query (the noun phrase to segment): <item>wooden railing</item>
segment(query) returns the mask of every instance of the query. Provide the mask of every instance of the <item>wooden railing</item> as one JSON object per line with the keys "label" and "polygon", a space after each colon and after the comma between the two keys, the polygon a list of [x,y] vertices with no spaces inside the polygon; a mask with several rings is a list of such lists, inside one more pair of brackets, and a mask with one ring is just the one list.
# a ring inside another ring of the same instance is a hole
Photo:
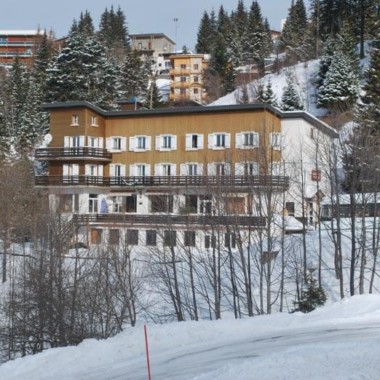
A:
{"label": "wooden railing", "polygon": [[239,226],[260,228],[264,228],[266,225],[266,218],[254,216],[228,215],[219,216],[209,215],[177,215],[167,214],[163,215],[155,214],[144,215],[126,214],[111,214],[84,214],[80,215],[76,214],[73,217],[73,222],[80,225],[99,224],[124,224],[135,225],[172,226],[179,225],[183,226],[187,225],[208,226],[216,225],[225,226]]}
{"label": "wooden railing", "polygon": [[71,158],[95,158],[105,160],[112,160],[112,154],[107,150],[102,148],[86,147],[66,147],[64,148],[42,148],[36,149],[35,154],[35,158],[39,160],[49,160]]}
{"label": "wooden railing", "polygon": [[116,177],[84,176],[35,176],[35,186],[74,186],[72,185],[87,186],[118,187],[126,189],[131,188],[135,189],[137,188],[166,187],[170,188],[177,187],[220,187],[227,188],[246,187],[287,189],[289,186],[289,177],[283,176],[271,176],[267,175],[249,176],[239,176],[228,175],[224,176],[138,176]]}

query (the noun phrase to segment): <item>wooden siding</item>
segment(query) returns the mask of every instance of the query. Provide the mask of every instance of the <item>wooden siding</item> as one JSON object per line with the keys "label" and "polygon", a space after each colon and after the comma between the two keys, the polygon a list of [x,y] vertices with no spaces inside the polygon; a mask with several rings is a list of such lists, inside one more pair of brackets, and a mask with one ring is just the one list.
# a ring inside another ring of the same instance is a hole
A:
{"label": "wooden siding", "polygon": [[[110,176],[110,164],[116,163],[125,165],[125,175],[130,175],[130,165],[138,163],[147,164],[151,166],[151,175],[154,175],[154,164],[167,163],[176,164],[176,175],[180,175],[180,164],[187,163],[196,163],[203,164],[203,174],[207,174],[207,163],[222,162],[230,163],[231,175],[235,170],[234,164],[242,161],[256,162],[260,163],[260,174],[266,174],[269,161],[280,161],[282,152],[269,149],[269,137],[272,132],[281,133],[281,121],[279,116],[264,110],[244,110],[232,112],[225,110],[217,113],[213,112],[207,112],[187,114],[186,113],[154,115],[133,115],[133,111],[125,117],[121,115],[104,116],[91,109],[74,107],[73,108],[55,109],[50,111],[50,132],[54,137],[49,147],[64,147],[64,136],[84,136],[103,137],[105,145],[107,137],[116,136],[123,136],[127,138],[127,151],[112,153],[112,163],[104,165],[104,176]],[[236,149],[236,134],[243,132],[258,132],[260,137],[259,148],[249,149]],[[212,133],[224,133],[230,133],[230,148],[215,150],[208,148],[208,135]],[[151,151],[135,152],[129,150],[129,137],[138,135],[151,136]],[[158,151],[155,142],[157,135],[168,134],[177,136],[177,149],[170,151]],[[186,151],[186,134],[203,134],[203,149]],[[50,175],[62,175],[62,162],[60,163],[50,163]],[[72,126],[72,115],[79,115],[79,126]],[[91,116],[97,116],[98,127],[91,126]],[[80,175],[84,174],[85,161],[80,163]]]}

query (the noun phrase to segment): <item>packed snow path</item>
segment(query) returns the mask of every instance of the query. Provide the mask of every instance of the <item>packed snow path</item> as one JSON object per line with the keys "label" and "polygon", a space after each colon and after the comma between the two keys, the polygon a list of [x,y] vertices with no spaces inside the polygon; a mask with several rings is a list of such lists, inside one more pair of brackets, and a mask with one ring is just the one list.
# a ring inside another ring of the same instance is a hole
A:
{"label": "packed snow path", "polygon": [[[266,315],[240,320],[226,319],[217,321],[184,322],[148,326],[152,380],[274,380],[278,379],[305,380],[329,380],[380,379],[380,295],[362,295],[336,302],[308,314],[299,313]],[[147,380],[147,375],[143,325],[126,330],[113,338],[102,341],[88,339],[76,347],[51,349],[39,354],[8,362],[0,366],[0,380]]]}
{"label": "packed snow path", "polygon": [[[375,379],[380,377],[380,364],[376,364],[377,359],[373,357],[373,378],[363,375],[371,368],[371,361],[363,357],[363,353],[353,351],[345,363],[346,371],[342,372],[340,364],[342,359],[337,354],[342,346],[354,348],[358,340],[369,345],[380,343],[380,321],[377,325],[358,326],[352,325],[327,329],[322,328],[310,330],[306,329],[293,330],[282,334],[264,334],[254,337],[218,344],[210,342],[202,345],[194,345],[175,352],[171,350],[151,355],[152,380],[203,379],[201,380],[224,379],[245,380],[258,378],[263,379],[348,379],[371,378]],[[79,379],[114,379],[147,380],[147,370],[145,360],[141,359],[130,363],[120,363],[120,368],[113,368],[111,375],[106,368],[93,368],[88,371],[81,372]],[[263,364],[267,362],[269,374],[262,373],[257,378],[253,372],[249,378],[247,372],[239,373],[242,366],[249,366],[255,362]],[[314,361],[320,362],[325,361],[325,367],[322,373],[310,373]],[[304,366],[299,367],[300,358],[306,353]],[[359,354],[360,361],[354,357]],[[365,367],[365,371],[361,371],[360,367]]]}

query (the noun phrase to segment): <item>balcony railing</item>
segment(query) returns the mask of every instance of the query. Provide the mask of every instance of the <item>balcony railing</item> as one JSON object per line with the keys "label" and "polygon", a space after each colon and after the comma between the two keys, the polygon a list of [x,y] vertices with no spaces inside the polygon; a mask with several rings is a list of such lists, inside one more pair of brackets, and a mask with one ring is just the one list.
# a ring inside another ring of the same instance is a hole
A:
{"label": "balcony railing", "polygon": [[85,176],[35,176],[35,186],[94,186],[128,188],[150,188],[154,187],[163,188],[188,187],[223,187],[224,189],[233,188],[247,188],[251,187],[260,188],[279,188],[284,190],[289,187],[289,177],[283,176],[271,176],[267,175],[247,176],[242,176],[227,175],[223,176],[139,176],[117,177]]}
{"label": "balcony railing", "polygon": [[97,224],[117,224],[169,226],[182,225],[189,225],[208,226],[212,225],[231,226],[239,226],[260,228],[264,228],[266,225],[266,218],[264,217],[242,215],[225,215],[221,216],[209,215],[174,215],[170,214],[160,215],[151,214],[147,215],[123,214],[84,214],[80,215],[74,215],[74,221],[80,225]]}
{"label": "balcony railing", "polygon": [[102,148],[86,147],[74,147],[70,148],[64,147],[66,148],[42,148],[36,149],[35,154],[35,158],[39,160],[62,160],[75,158],[76,159],[81,159],[90,158],[109,161],[112,160],[112,154],[107,150]]}

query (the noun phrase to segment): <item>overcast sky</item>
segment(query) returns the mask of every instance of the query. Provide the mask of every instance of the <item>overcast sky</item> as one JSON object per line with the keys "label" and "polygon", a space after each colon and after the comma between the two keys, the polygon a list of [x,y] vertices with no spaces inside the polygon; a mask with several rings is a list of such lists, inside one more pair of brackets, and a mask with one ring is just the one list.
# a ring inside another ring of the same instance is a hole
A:
{"label": "overcast sky", "polygon": [[[88,10],[93,18],[95,28],[98,29],[99,18],[105,9],[113,5],[115,9],[120,5],[126,17],[129,33],[153,33],[162,32],[177,41],[177,46],[181,47],[185,45],[189,48],[193,48],[195,44],[200,20],[205,10],[209,12],[213,9],[217,12],[221,4],[228,13],[235,9],[239,0],[120,0],[116,1],[110,0],[7,0],[1,0],[2,10],[0,14],[0,29],[42,29],[53,30],[58,38],[66,35],[74,19],[78,19],[81,11]],[[286,17],[291,0],[259,0],[263,15],[268,18],[271,28],[279,31],[281,20]],[[245,5],[248,10],[252,1],[244,0]],[[173,19],[178,19],[177,23]]]}

